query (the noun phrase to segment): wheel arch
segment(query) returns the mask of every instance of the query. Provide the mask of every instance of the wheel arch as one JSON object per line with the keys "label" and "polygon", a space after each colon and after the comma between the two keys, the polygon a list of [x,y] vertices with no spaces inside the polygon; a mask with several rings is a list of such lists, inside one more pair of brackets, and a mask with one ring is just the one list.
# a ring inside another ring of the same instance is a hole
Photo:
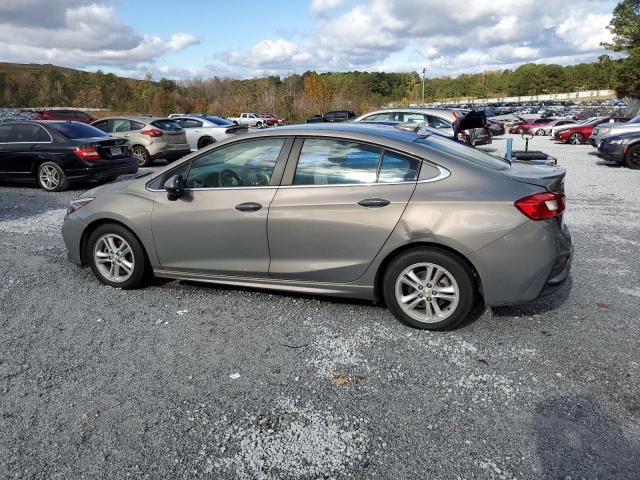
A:
{"label": "wheel arch", "polygon": [[396,258],[407,251],[417,248],[429,248],[445,252],[461,260],[470,270],[472,274],[478,294],[484,300],[484,292],[482,279],[477,268],[467,257],[457,250],[451,247],[439,243],[424,241],[419,241],[403,245],[388,253],[381,262],[376,272],[374,283],[374,298],[377,302],[383,298],[382,291],[383,278],[390,263]]}
{"label": "wheel arch", "polygon": [[88,264],[88,242],[91,235],[98,227],[107,224],[115,224],[127,230],[139,243],[143,250],[147,267],[151,266],[149,254],[145,245],[140,236],[136,234],[132,228],[123,222],[113,218],[100,218],[102,219],[97,219],[88,224],[83,231],[80,242],[80,259],[83,266]]}

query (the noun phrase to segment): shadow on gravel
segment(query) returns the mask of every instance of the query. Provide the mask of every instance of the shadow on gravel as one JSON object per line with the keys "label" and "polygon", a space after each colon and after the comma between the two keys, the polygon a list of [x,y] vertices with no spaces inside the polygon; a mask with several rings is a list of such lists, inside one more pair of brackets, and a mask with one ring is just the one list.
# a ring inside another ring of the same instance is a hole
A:
{"label": "shadow on gravel", "polygon": [[632,480],[640,479],[640,445],[632,443],[626,438],[618,422],[606,413],[594,402],[587,398],[574,398],[562,397],[545,401],[537,405],[534,416],[534,429],[540,462],[544,479],[571,479]]}
{"label": "shadow on gravel", "polygon": [[540,298],[532,302],[521,305],[508,306],[492,307],[493,316],[497,317],[516,316],[527,316],[549,312],[557,309],[561,307],[569,297],[573,283],[571,275],[562,287],[551,295]]}
{"label": "shadow on gravel", "polygon": [[616,162],[613,162],[604,160],[600,160],[596,162],[596,165],[598,165],[616,168],[620,168],[623,166],[622,165]]}

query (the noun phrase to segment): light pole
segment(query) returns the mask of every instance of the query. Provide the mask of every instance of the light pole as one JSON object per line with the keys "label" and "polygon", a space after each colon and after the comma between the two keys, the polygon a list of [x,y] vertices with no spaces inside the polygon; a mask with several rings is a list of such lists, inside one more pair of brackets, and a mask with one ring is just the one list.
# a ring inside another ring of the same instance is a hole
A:
{"label": "light pole", "polygon": [[423,68],[422,73],[422,101],[421,105],[424,106],[425,87],[425,82],[426,68]]}

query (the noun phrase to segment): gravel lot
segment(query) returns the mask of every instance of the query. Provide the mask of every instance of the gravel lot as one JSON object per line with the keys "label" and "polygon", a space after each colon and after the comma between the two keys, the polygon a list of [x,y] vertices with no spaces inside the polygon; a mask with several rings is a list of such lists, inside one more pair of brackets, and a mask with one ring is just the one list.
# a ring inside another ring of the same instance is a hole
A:
{"label": "gravel lot", "polygon": [[[568,223],[572,231],[576,252],[571,283],[553,296],[522,307],[486,309],[477,321],[449,334],[421,332],[404,327],[383,308],[364,303],[160,281],[141,291],[121,291],[99,285],[88,270],[79,269],[67,261],[60,230],[66,202],[89,186],[58,194],[0,184],[0,478],[204,478],[227,479],[340,478],[640,479],[640,370],[639,339],[640,271],[640,172],[600,164],[591,146],[556,145],[546,138],[535,138],[531,146],[554,155],[567,170]],[[504,150],[504,139],[489,148]]]}

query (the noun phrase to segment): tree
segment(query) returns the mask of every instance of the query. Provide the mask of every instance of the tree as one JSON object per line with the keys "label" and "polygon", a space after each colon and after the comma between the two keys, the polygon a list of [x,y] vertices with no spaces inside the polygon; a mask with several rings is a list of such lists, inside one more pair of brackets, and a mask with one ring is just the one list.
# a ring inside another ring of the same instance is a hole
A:
{"label": "tree", "polygon": [[620,96],[640,98],[640,82],[637,77],[640,65],[640,0],[623,0],[614,8],[612,19],[608,27],[613,36],[612,43],[604,44],[605,47],[613,51],[626,53],[626,57],[617,61],[615,67],[616,93]]}

